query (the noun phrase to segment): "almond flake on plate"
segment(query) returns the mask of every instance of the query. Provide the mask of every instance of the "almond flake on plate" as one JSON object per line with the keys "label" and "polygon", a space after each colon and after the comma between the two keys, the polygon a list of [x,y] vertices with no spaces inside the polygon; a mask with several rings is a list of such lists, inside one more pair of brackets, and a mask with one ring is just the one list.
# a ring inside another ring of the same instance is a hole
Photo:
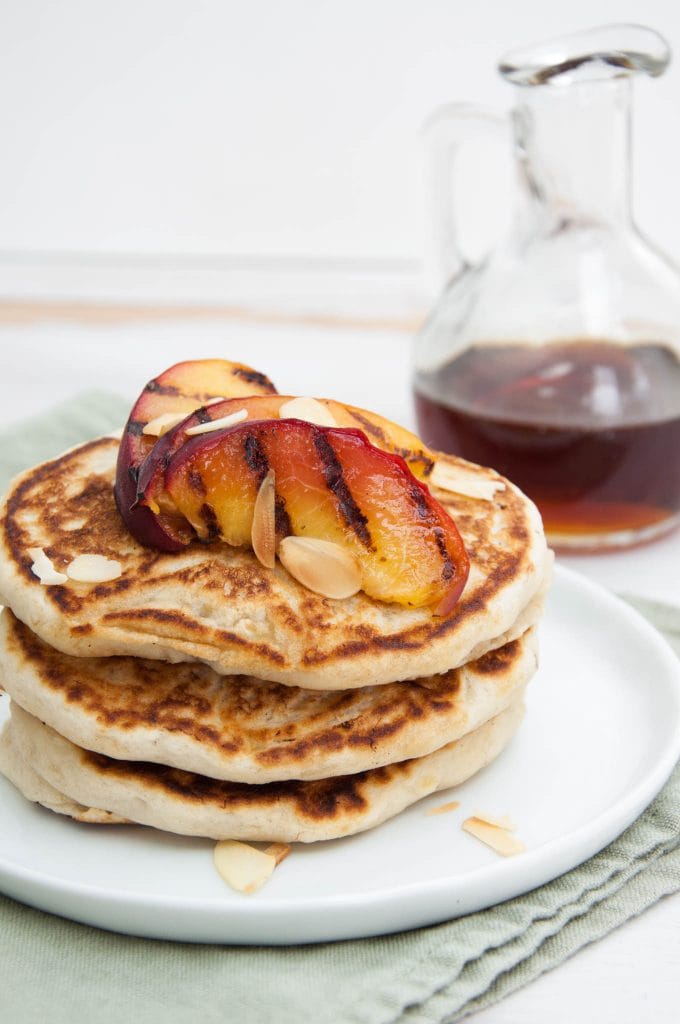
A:
{"label": "almond flake on plate", "polygon": [[120,562],[108,559],[103,555],[91,553],[84,553],[73,559],[66,568],[66,573],[70,579],[77,582],[94,583],[108,582],[122,576],[122,567]]}
{"label": "almond flake on plate", "polygon": [[279,410],[279,418],[293,418],[321,426],[332,427],[337,427],[337,423],[327,406],[316,399],[309,397],[297,397],[283,404]]}
{"label": "almond flake on plate", "polygon": [[247,419],[248,415],[248,411],[244,408],[214,420],[192,426],[186,430],[187,436],[195,436],[227,428]]}
{"label": "almond flake on plate", "polygon": [[429,816],[438,815],[456,810],[460,805],[459,801],[451,801],[431,808],[425,813]]}
{"label": "almond flake on plate", "polygon": [[265,848],[264,853],[274,857],[278,866],[291,852],[291,846],[285,843],[279,842],[275,842]]}
{"label": "almond flake on plate", "polygon": [[189,412],[182,412],[180,413],[164,413],[146,423],[141,432],[145,435],[160,437],[188,417]]}
{"label": "almond flake on plate", "polygon": [[493,825],[475,817],[470,817],[463,822],[462,829],[481,841],[498,853],[503,856],[511,856],[523,852],[525,848],[524,844],[504,828]]}
{"label": "almond flake on plate", "polygon": [[497,480],[482,479],[475,473],[459,467],[454,467],[437,459],[427,479],[428,484],[442,490],[481,500],[493,500],[497,491],[506,489],[504,482]]}
{"label": "almond flake on plate", "polygon": [[250,894],[256,891],[269,879],[277,864],[276,855],[259,850],[247,844],[232,840],[222,840],[214,847],[214,863],[219,874],[228,885],[237,891]]}
{"label": "almond flake on plate", "polygon": [[508,815],[491,815],[477,811],[471,816],[475,819],[498,828],[504,829],[511,832],[516,830],[516,825]]}
{"label": "almond flake on plate", "polygon": [[42,585],[58,585],[67,582],[68,577],[64,574],[56,570],[53,563],[41,547],[33,547],[28,549],[28,553],[33,560],[31,569],[35,576],[38,577]]}

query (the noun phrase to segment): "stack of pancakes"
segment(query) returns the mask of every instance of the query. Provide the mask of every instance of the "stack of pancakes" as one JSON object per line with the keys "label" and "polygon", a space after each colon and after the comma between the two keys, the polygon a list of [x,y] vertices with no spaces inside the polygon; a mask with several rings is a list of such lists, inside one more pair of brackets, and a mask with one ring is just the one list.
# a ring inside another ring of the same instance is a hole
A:
{"label": "stack of pancakes", "polygon": [[[0,683],[11,699],[11,713],[0,738],[0,769],[28,799],[82,821],[135,822],[178,833],[216,838],[306,842],[345,836],[378,824],[427,794],[459,784],[494,758],[514,734],[522,714],[522,694],[536,667],[536,629],[550,575],[551,558],[536,509],[526,497],[492,471],[442,456],[450,471],[478,478],[484,498],[431,489],[455,520],[470,556],[471,574],[461,598],[449,615],[375,601],[361,592],[344,600],[329,600],[306,589],[280,566],[265,569],[250,550],[196,542],[177,555],[141,547],[127,531],[114,505],[113,488],[118,441],[102,437],[21,475],[10,489],[3,508],[0,539]],[[42,548],[59,572],[81,553],[98,554],[121,563],[121,575],[106,582],[44,585],[32,570],[34,548]]]}

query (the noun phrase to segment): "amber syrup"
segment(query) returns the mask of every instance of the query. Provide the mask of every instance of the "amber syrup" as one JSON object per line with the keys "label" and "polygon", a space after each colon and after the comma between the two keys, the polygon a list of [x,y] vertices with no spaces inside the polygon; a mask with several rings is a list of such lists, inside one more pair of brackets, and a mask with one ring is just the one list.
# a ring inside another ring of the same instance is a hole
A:
{"label": "amber syrup", "polygon": [[607,341],[576,341],[539,346],[487,344],[470,348],[434,374],[420,374],[415,381],[415,403],[420,434],[428,445],[494,468],[513,481],[538,504],[549,537],[557,547],[594,550],[637,543],[664,532],[680,521],[680,362],[672,350],[661,344],[618,345]]}

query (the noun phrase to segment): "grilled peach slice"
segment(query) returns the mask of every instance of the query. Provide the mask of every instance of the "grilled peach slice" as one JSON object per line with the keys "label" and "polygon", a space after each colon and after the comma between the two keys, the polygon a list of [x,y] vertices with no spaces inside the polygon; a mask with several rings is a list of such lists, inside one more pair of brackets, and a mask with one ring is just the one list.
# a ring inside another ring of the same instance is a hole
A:
{"label": "grilled peach slice", "polygon": [[[415,476],[421,479],[425,478],[433,466],[433,458],[415,435],[377,414],[332,400],[298,399],[274,394],[249,396],[219,402],[197,410],[158,439],[139,468],[137,484],[137,501],[157,514],[155,536],[162,530],[168,533],[169,544],[187,535],[173,506],[164,501],[164,471],[170,459],[182,446],[196,429],[201,429],[210,423],[241,414],[250,421],[282,418],[288,418],[290,409],[294,419],[296,411],[306,410],[309,414],[320,413],[322,418],[329,419],[339,427],[362,429],[377,448],[404,456]],[[160,546],[148,539],[148,532],[143,529],[138,532],[130,528],[140,542]],[[138,525],[143,526],[145,522],[140,519]]]}
{"label": "grilled peach slice", "polygon": [[183,361],[169,368],[147,384],[135,404],[125,427],[119,451],[114,493],[119,511],[127,527],[136,538],[163,550],[179,550],[191,540],[192,533],[180,516],[161,525],[146,507],[137,504],[138,476],[140,467],[158,439],[158,434],[144,432],[154,421],[188,413],[214,399],[253,394],[275,394],[276,390],[266,376],[245,365],[218,359]]}
{"label": "grilled peach slice", "polygon": [[415,606],[430,606],[441,615],[451,610],[463,589],[470,565],[456,525],[423,484],[416,479],[400,456],[377,449],[361,431],[323,427],[297,419],[246,421],[217,432],[191,437],[170,457],[164,475],[164,504],[184,517],[204,541],[220,538],[234,546],[250,545],[255,501],[261,482],[270,470],[274,471],[277,538],[292,535],[333,541],[350,551],[360,564],[364,592],[377,599]]}

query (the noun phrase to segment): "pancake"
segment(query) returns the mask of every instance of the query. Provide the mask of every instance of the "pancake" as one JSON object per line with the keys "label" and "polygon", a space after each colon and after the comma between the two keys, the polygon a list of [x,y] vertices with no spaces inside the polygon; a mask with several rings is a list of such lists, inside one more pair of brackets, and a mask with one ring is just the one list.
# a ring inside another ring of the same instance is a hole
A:
{"label": "pancake", "polygon": [[127,819],[98,808],[85,807],[59,791],[42,778],[22,755],[21,750],[17,748],[12,731],[8,728],[0,740],[0,773],[4,775],[26,799],[39,804],[54,812],[88,824],[126,824]]}
{"label": "pancake", "polygon": [[505,711],[464,737],[427,756],[353,775],[309,782],[274,782],[259,786],[213,780],[201,775],[149,763],[119,761],[81,749],[15,705],[0,738],[0,746],[9,744],[51,786],[83,806],[106,810],[141,824],[185,835],[258,841],[310,842],[347,836],[378,825],[430,793],[462,783],[496,757],[512,737],[522,717],[522,697],[518,697]]}
{"label": "pancake", "polygon": [[[201,661],[220,674],[253,676],[291,686],[335,690],[381,684],[446,672],[518,636],[541,616],[541,599],[552,563],[536,507],[509,482],[488,501],[432,490],[453,515],[471,559],[470,575],[461,599],[447,616],[437,617],[430,610],[377,602],[361,592],[342,601],[330,601],[304,588],[277,563],[273,571],[262,566],[250,550],[231,548],[222,542],[194,543],[178,554],[165,554],[140,546],[126,530],[115,507],[112,489],[118,445],[114,439],[101,437],[21,475],[12,486],[0,514],[0,600],[48,644],[74,656],[131,656],[176,662]],[[32,547],[44,548],[58,570],[82,553],[96,553],[121,562],[122,576],[107,583],[43,586],[31,570]],[[495,472],[443,455],[440,460],[485,484],[503,480]]]}
{"label": "pancake", "polygon": [[242,676],[226,678],[201,664],[175,664],[127,657],[75,658],[50,648],[6,609],[0,616],[0,683],[15,702],[77,745],[114,758],[155,762],[217,778],[257,784],[276,780],[311,779],[354,773],[426,754],[466,734],[503,710],[532,677],[537,664],[537,638],[534,628],[469,664],[428,678],[343,691],[312,691]]}

